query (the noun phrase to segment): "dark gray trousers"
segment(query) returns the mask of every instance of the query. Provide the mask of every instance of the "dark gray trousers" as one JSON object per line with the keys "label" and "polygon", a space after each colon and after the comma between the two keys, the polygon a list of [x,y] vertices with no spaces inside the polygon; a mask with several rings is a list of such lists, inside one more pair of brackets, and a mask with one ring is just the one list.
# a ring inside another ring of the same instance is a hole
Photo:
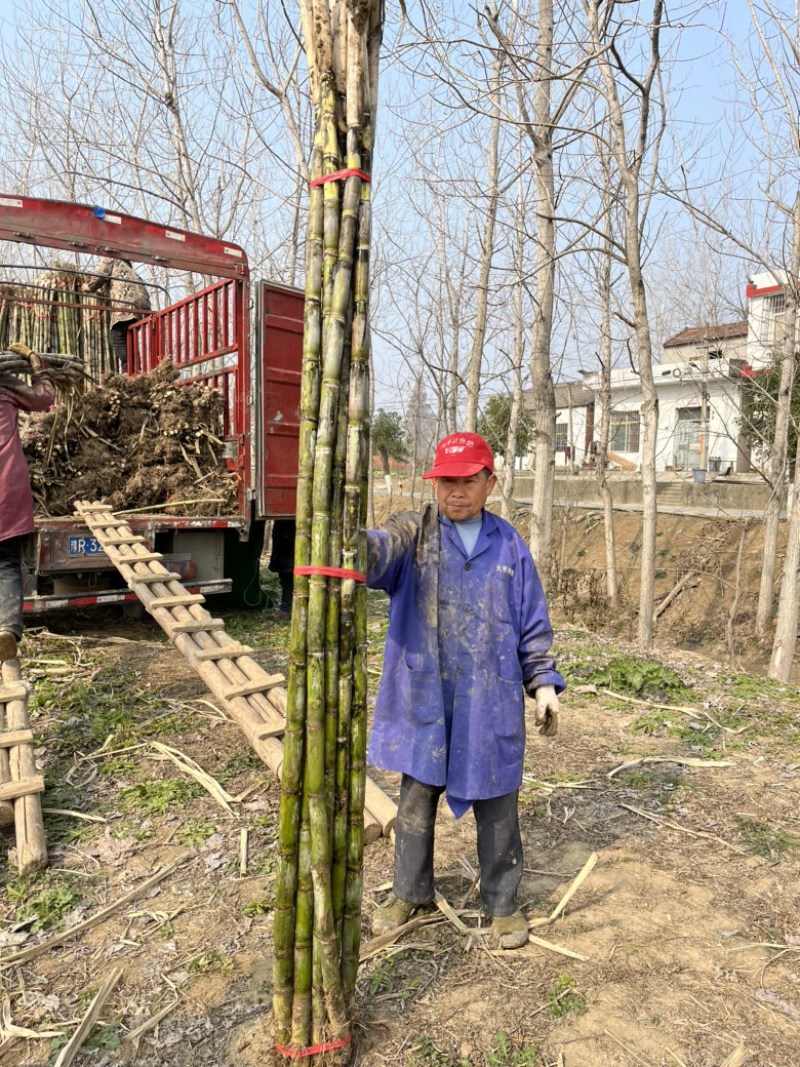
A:
{"label": "dark gray trousers", "polygon": [[124,321],[115,323],[109,330],[109,340],[113,361],[116,365],[116,374],[125,374],[127,370],[127,333],[129,324],[136,320],[126,320]]}
{"label": "dark gray trousers", "polygon": [[[477,847],[480,870],[480,890],[483,909],[488,916],[507,916],[517,910],[516,896],[523,869],[522,845],[518,817],[518,790],[503,796],[473,802],[477,831]],[[445,788],[426,785],[407,775],[402,776],[397,820],[395,826],[395,865],[393,889],[396,897],[416,905],[428,904],[434,897],[433,866],[435,821],[439,799]]]}
{"label": "dark gray trousers", "polygon": [[22,603],[23,599],[21,549],[21,537],[13,537],[0,541],[0,631],[7,631],[12,633],[18,641],[22,637],[23,627]]}

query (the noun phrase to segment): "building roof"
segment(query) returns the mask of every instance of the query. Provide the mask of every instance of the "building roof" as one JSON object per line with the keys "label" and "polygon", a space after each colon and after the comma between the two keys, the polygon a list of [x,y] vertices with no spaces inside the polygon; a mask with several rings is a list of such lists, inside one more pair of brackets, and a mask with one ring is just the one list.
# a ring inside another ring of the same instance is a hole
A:
{"label": "building roof", "polygon": [[664,348],[704,343],[729,339],[747,337],[748,327],[746,319],[734,323],[730,323],[691,328],[687,328],[664,342]]}
{"label": "building roof", "polygon": [[594,392],[579,382],[573,382],[554,385],[556,409],[586,406],[592,403],[594,399]]}

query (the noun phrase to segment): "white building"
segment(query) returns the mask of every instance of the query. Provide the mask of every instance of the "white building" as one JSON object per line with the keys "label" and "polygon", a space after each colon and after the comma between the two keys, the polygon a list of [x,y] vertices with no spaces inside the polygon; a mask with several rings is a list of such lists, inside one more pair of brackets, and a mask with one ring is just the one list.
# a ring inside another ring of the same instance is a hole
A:
{"label": "white building", "polygon": [[[754,274],[747,287],[747,321],[685,329],[665,342],[662,361],[653,368],[659,403],[659,422],[655,470],[742,472],[750,471],[750,449],[741,432],[744,381],[773,362],[782,347],[786,272],[777,271]],[[582,381],[556,385],[556,423],[555,458],[557,467],[581,469],[592,464],[600,420],[599,374],[582,371]],[[613,370],[611,384],[612,421],[608,457],[611,465],[636,471],[641,463],[643,397],[638,371]]]}
{"label": "white building", "polygon": [[[742,381],[749,373],[748,349],[749,333],[747,321],[687,329],[665,342],[662,362],[653,368],[659,401],[659,426],[656,453],[656,471],[699,469],[726,472],[750,470],[750,449],[741,436]],[[556,386],[556,467],[582,468],[591,465],[600,419],[598,374],[584,373],[582,381]],[[611,464],[624,469],[637,470],[641,462],[643,396],[638,372],[630,370],[612,371],[612,418],[608,457]]]}

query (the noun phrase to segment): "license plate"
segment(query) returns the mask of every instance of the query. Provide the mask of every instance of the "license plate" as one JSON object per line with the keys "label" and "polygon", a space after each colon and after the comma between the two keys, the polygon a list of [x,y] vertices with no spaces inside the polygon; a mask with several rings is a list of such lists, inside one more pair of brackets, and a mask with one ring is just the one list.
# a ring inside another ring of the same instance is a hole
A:
{"label": "license plate", "polygon": [[93,556],[104,554],[102,546],[96,538],[89,536],[85,537],[81,536],[71,536],[68,540],[68,554],[70,557]]}

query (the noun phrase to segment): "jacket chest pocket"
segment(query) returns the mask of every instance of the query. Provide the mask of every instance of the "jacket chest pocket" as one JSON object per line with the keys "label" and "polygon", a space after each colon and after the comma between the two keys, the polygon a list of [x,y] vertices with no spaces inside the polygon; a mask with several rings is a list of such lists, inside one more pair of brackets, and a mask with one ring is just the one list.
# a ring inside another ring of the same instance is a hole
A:
{"label": "jacket chest pocket", "polygon": [[509,623],[513,622],[514,584],[512,576],[501,573],[497,573],[492,577],[491,588],[492,609],[495,618],[500,622]]}

